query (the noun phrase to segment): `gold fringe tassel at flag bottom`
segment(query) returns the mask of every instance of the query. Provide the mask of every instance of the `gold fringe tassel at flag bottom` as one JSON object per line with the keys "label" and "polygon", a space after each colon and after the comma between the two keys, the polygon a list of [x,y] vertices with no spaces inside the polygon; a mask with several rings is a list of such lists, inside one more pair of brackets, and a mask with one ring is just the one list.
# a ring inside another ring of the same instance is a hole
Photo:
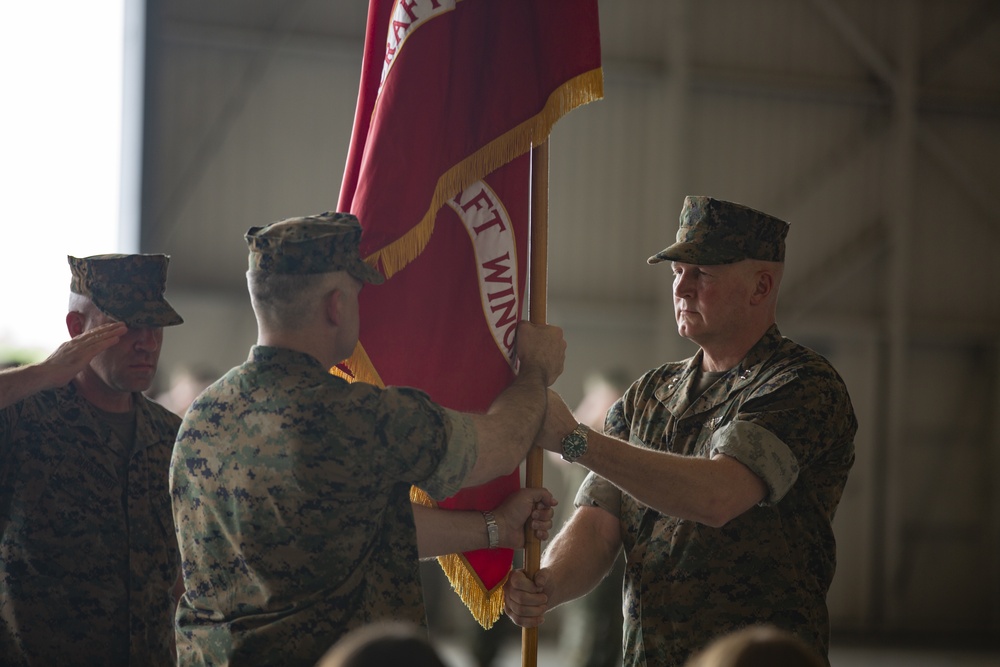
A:
{"label": "gold fringe tassel at flag bottom", "polygon": [[[474,618],[485,629],[489,631],[502,614],[504,609],[503,587],[509,577],[509,573],[492,589],[488,591],[463,554],[448,554],[437,558],[439,564],[451,584],[453,589],[467,607]],[[424,492],[413,485],[410,492],[410,501],[429,507],[436,507],[436,503]]]}

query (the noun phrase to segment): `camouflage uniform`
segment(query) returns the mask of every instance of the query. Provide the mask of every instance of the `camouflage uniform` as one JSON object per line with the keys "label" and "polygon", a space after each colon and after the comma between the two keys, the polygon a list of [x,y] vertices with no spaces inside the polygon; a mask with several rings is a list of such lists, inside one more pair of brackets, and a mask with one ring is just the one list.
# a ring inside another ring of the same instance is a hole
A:
{"label": "camouflage uniform", "polygon": [[[174,607],[171,592],[180,570],[167,485],[167,469],[180,418],[137,392],[131,394],[132,411],[112,416],[97,409],[71,384],[37,393],[0,410],[0,663],[7,665],[174,665],[172,623]],[[165,255],[112,255],[67,258],[72,276],[70,291],[88,298],[102,313],[132,327],[159,328],[184,322],[164,298],[169,257]]]}
{"label": "camouflage uniform", "polygon": [[745,464],[767,484],[768,494],[764,501],[719,529],[657,513],[591,472],[577,496],[577,505],[598,505],[620,517],[626,564],[623,604],[625,618],[624,665],[677,666],[716,636],[753,623],[769,622],[796,633],[825,656],[828,649],[828,618],[825,599],[835,568],[835,543],[831,523],[854,458],[853,440],[857,425],[846,387],[832,366],[815,352],[784,338],[774,325],[742,360],[692,403],[690,396],[702,362],[703,352],[683,362],[669,363],[642,376],[608,412],[605,433],[647,448],[705,458],[721,452]]}
{"label": "camouflage uniform", "polygon": [[[644,374],[608,412],[604,432],[638,446],[682,455],[709,458],[720,452],[742,462],[767,485],[766,498],[719,529],[655,512],[591,472],[577,495],[576,504],[602,507],[619,518],[626,563],[623,600],[624,626],[624,666],[678,666],[715,637],[754,623],[770,623],[799,635],[825,658],[830,640],[825,598],[835,570],[835,542],[831,523],[854,459],[853,439],[858,426],[845,384],[822,356],[781,336],[773,323],[744,358],[701,393],[704,351],[685,361],[669,363]],[[748,260],[783,263],[788,223],[744,205],[703,196],[687,196],[683,203],[675,242],[647,260],[650,265],[666,261],[700,265],[723,265]]]}
{"label": "camouflage uniform", "polygon": [[167,489],[168,458],[181,419],[139,394],[133,395],[137,407],[135,446],[128,459],[126,480],[118,476],[115,451],[125,448],[116,435],[73,386],[42,392],[0,411],[0,654],[3,665],[173,665],[171,653],[173,604],[169,592],[178,576],[179,564]]}
{"label": "camouflage uniform", "polygon": [[[422,391],[345,382],[304,351],[254,345],[248,360],[208,388],[188,411],[175,445],[170,474],[173,508],[186,588],[175,617],[180,665],[267,664],[312,666],[335,641],[349,630],[384,617],[425,625],[415,526],[408,492],[414,484],[441,500],[456,493],[476,462],[478,449],[471,417],[436,406]],[[316,274],[345,270],[363,283],[382,283],[382,276],[357,256],[361,229],[354,215],[329,213],[251,228],[246,235],[251,275]]]}
{"label": "camouflage uniform", "polygon": [[395,388],[383,390],[364,383],[351,384],[331,374],[309,355],[275,347],[254,346],[249,359],[204,392],[185,417],[171,463],[171,488],[186,589],[176,615],[180,665],[264,664],[313,665],[344,632],[385,616],[425,625],[414,523],[408,488],[415,483],[439,500],[454,494],[475,462],[476,442],[470,418],[437,406],[418,390]]}
{"label": "camouflage uniform", "polygon": [[[138,393],[131,394],[132,413],[121,413],[123,422],[134,419],[134,437],[127,443],[111,423],[113,418],[95,409],[71,383],[65,387],[42,391],[0,410],[0,662],[4,665],[36,665],[165,666],[174,664],[172,622],[174,605],[170,592],[179,574],[179,558],[173,529],[167,475],[170,453],[181,419]],[[71,291],[87,297],[104,313],[135,328],[172,326],[183,321],[164,299],[167,255],[114,255],[68,258],[72,274]]]}

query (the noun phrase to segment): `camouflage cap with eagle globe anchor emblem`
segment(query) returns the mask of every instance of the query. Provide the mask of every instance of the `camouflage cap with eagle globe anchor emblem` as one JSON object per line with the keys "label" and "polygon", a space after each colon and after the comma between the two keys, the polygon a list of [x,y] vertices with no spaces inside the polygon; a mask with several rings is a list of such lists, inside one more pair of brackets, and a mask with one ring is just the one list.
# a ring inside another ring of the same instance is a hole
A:
{"label": "camouflage cap with eagle globe anchor emblem", "polygon": [[784,262],[785,240],[789,225],[778,218],[740,204],[702,196],[686,196],[680,215],[680,225],[676,235],[676,242],[648,259],[649,265],[665,261],[673,261],[698,265],[713,265],[728,264],[748,259],[778,262]]}
{"label": "camouflage cap with eagle globe anchor emblem", "polygon": [[317,215],[291,218],[260,227],[251,227],[245,236],[249,249],[248,270],[282,274],[312,274],[345,271],[363,283],[382,284],[385,278],[375,269],[363,261],[359,253],[359,246],[362,229],[357,218],[353,214],[337,212],[327,212]]}
{"label": "camouflage cap with eagle globe anchor emblem", "polygon": [[162,254],[104,254],[81,258],[67,256],[72,275],[70,291],[89,298],[100,311],[113,318],[135,328],[154,328],[178,325],[184,321],[164,298],[169,256]]}

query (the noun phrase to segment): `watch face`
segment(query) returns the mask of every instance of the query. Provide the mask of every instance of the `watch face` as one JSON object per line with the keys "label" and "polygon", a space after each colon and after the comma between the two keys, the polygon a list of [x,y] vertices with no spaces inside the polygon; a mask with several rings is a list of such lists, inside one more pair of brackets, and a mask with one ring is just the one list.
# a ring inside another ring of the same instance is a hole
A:
{"label": "watch face", "polygon": [[562,449],[562,455],[565,460],[573,462],[585,453],[587,448],[587,442],[586,431],[578,427],[578,428],[563,438],[561,443]]}

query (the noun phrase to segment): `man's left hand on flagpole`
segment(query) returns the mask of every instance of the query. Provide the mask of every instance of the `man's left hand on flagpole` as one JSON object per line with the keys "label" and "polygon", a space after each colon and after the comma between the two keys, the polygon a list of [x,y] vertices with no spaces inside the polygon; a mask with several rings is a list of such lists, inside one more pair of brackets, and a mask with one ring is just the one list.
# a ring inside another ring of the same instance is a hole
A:
{"label": "man's left hand on flagpole", "polygon": [[508,496],[494,511],[500,530],[500,546],[519,550],[524,547],[525,528],[530,526],[538,540],[547,540],[553,525],[554,507],[558,502],[546,488],[523,488]]}

